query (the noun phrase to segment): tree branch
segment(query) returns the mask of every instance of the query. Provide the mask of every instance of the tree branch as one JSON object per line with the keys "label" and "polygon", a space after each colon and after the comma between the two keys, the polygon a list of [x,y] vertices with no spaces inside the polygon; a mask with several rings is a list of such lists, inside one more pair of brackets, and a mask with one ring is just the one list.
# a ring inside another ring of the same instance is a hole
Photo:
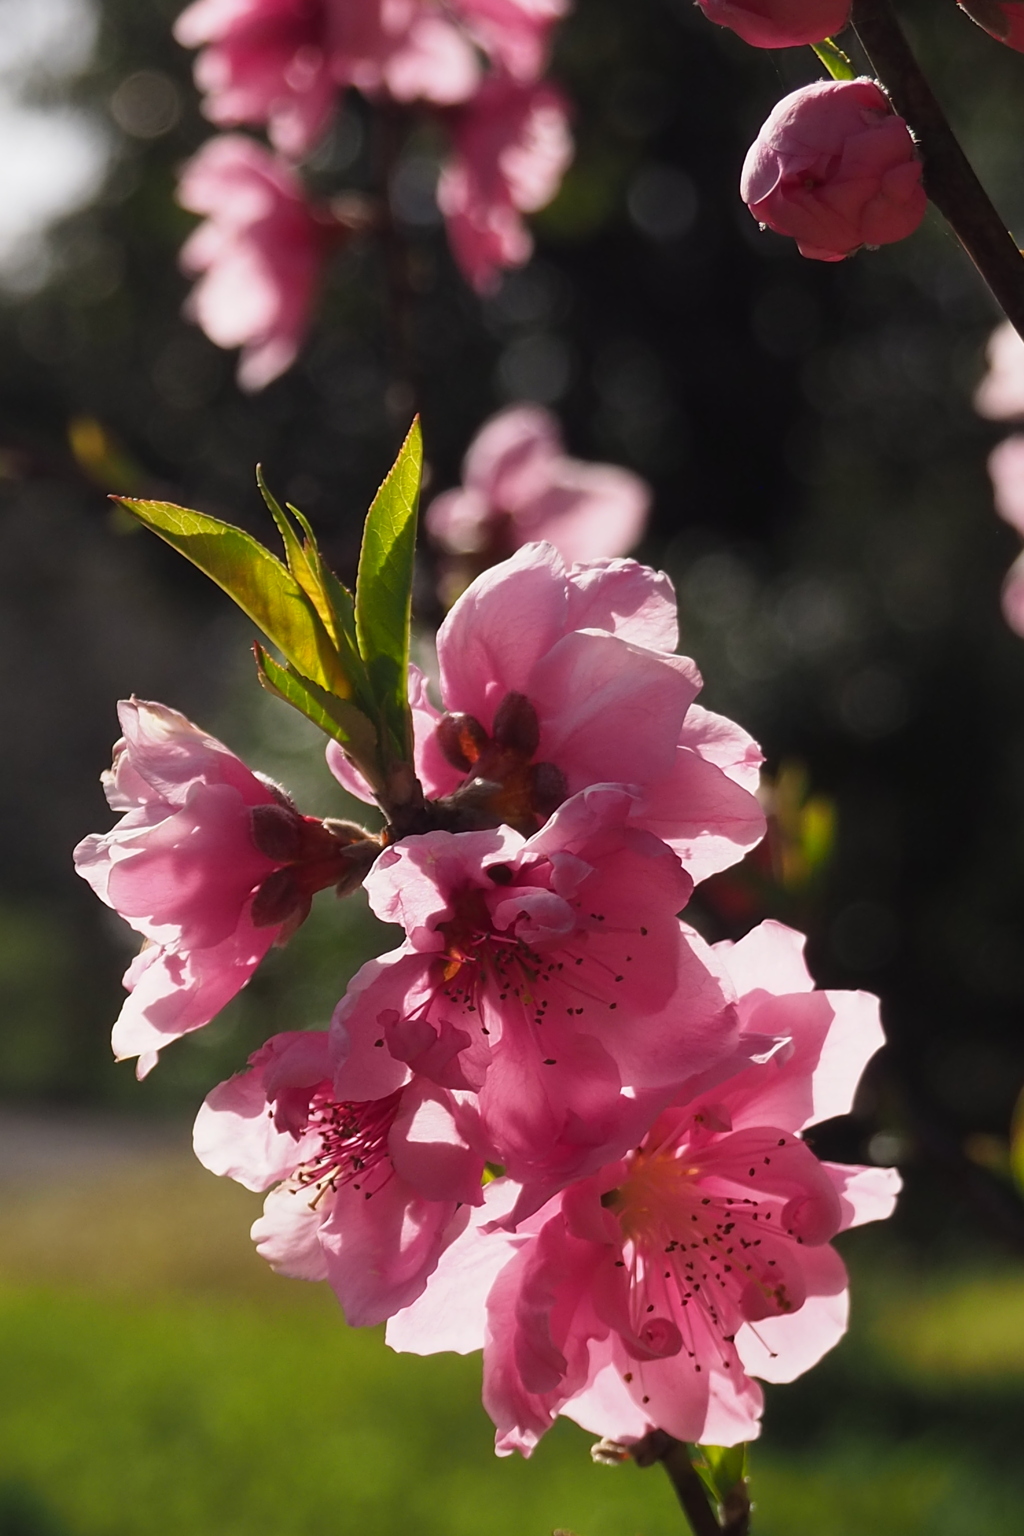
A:
{"label": "tree branch", "polygon": [[662,1430],[655,1429],[630,1448],[630,1454],[638,1466],[647,1467],[659,1462],[663,1465],[683,1510],[695,1536],[722,1536],[722,1528],[709,1502],[703,1483],[692,1465],[685,1444]]}
{"label": "tree branch", "polygon": [[853,0],[852,25],[878,79],[916,135],[922,155],[925,188],[932,202],[939,208],[1016,330],[1024,337],[1024,259],[975,174],[913,54],[889,0]]}

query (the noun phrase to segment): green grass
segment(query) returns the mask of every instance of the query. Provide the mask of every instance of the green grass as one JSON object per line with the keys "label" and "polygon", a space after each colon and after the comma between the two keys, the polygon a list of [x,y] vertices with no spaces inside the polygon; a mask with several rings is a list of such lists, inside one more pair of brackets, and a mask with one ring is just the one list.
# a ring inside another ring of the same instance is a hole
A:
{"label": "green grass", "polygon": [[[382,1536],[547,1536],[557,1528],[588,1536],[678,1536],[684,1526],[661,1472],[591,1466],[587,1434],[561,1422],[530,1461],[494,1458],[491,1427],[479,1404],[479,1359],[398,1357],[387,1350],[378,1332],[347,1331],[328,1290],[272,1277],[251,1252],[244,1233],[259,1201],[191,1165],[182,1153],[144,1154],[116,1170],[78,1170],[34,1193],[7,1195],[0,1210],[0,1536],[297,1536],[323,1532]],[[801,1384],[771,1392],[765,1439],[754,1449],[755,1536],[1018,1536],[1024,1484],[1016,1449],[1024,1386],[1024,1274],[919,1277],[879,1265],[878,1242],[860,1260],[870,1271],[853,1336]]]}

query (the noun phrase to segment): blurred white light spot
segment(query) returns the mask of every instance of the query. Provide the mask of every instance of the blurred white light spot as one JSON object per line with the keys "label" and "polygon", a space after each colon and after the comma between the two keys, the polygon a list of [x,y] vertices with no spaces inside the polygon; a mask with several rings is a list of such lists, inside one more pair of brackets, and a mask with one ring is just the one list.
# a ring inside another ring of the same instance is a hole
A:
{"label": "blurred white light spot", "polygon": [[506,400],[529,400],[548,405],[552,404],[564,394],[571,380],[572,360],[566,344],[556,335],[540,332],[524,336],[510,343],[501,354],[498,367],[498,387]]}
{"label": "blurred white light spot", "polygon": [[81,71],[90,61],[97,34],[97,13],[94,5],[85,0],[0,0],[0,76],[33,76],[66,77]]}
{"label": "blurred white light spot", "polygon": [[49,223],[87,203],[98,190],[107,164],[107,146],[98,125],[84,114],[67,108],[53,110],[24,106],[0,96],[0,142],[5,146],[0,161],[0,284],[22,293],[39,287],[48,275],[41,239]]}
{"label": "blurred white light spot", "polygon": [[640,170],[631,182],[627,195],[627,206],[630,217],[641,233],[657,242],[669,242],[680,239],[688,233],[696,217],[698,205],[697,193],[691,180],[684,172],[671,165],[650,165]]}
{"label": "blurred white light spot", "polygon": [[69,105],[39,106],[28,100],[35,85],[48,81],[46,96],[52,100],[54,82],[74,76],[88,65],[97,35],[97,9],[89,0],[0,0],[0,180],[0,287],[22,294],[36,290],[47,280],[50,265],[44,237],[49,225],[87,203],[99,189],[110,158],[106,138],[94,117]]}
{"label": "blurred white light spot", "polygon": [[142,139],[153,139],[163,135],[175,128],[180,116],[181,104],[177,86],[167,75],[155,70],[144,70],[133,73],[124,79],[112,95],[110,103],[111,114],[118,126],[131,136]]}

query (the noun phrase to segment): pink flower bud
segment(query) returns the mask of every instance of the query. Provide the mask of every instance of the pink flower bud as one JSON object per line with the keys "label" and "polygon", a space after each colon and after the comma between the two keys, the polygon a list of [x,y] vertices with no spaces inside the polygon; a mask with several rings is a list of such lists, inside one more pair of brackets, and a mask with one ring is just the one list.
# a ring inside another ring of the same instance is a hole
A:
{"label": "pink flower bud", "polygon": [[711,21],[731,29],[750,45],[762,48],[780,48],[817,43],[843,30],[849,22],[850,0],[698,0],[699,7]]}
{"label": "pink flower bud", "polygon": [[794,237],[803,256],[826,261],[839,261],[862,246],[876,246],[897,241],[911,234],[922,220],[928,202],[921,181],[921,166],[906,122],[892,111],[888,100],[874,81],[821,82],[804,87],[779,102],[748,152],[741,175],[741,195],[755,218],[777,232]]}
{"label": "pink flower bud", "polygon": [[1015,0],[964,0],[959,0],[960,7],[968,16],[992,36],[1015,50],[1024,52],[1024,5]]}

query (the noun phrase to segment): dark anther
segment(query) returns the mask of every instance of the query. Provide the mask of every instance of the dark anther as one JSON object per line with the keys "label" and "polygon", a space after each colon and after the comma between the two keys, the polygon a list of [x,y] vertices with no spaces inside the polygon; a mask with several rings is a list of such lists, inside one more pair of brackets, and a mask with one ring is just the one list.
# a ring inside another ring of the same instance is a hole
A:
{"label": "dark anther", "polygon": [[533,758],[539,744],[539,723],[535,708],[523,694],[511,692],[504,697],[495,714],[492,730],[493,739],[502,747],[514,752],[525,759]]}
{"label": "dark anther", "polygon": [[555,764],[547,762],[532,764],[529,770],[531,802],[537,814],[544,819],[551,815],[568,797],[568,785],[564,774]]}
{"label": "dark anther", "polygon": [[498,864],[487,868],[486,873],[490,880],[499,886],[506,886],[512,883],[514,877],[513,872],[507,865]]}
{"label": "dark anther", "polygon": [[487,733],[476,718],[467,714],[445,714],[438,723],[436,730],[438,743],[445,758],[453,766],[465,772],[469,771],[477,761],[488,744]]}

